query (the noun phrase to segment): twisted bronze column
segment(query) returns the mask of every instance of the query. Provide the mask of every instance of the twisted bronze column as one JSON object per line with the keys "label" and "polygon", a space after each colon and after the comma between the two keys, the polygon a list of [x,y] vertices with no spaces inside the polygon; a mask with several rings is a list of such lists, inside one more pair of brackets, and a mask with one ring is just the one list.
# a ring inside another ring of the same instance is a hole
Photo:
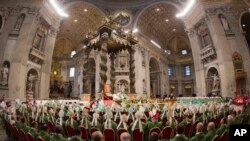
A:
{"label": "twisted bronze column", "polygon": [[134,56],[135,50],[133,46],[130,48],[130,63],[129,61],[130,65],[130,69],[129,67],[130,75],[129,73],[130,83],[130,93],[135,93],[135,61]]}
{"label": "twisted bronze column", "polygon": [[111,68],[110,72],[111,76],[110,74],[111,88],[111,93],[114,94],[115,90],[115,80],[116,82],[115,73],[115,62],[114,64],[115,58],[116,58],[115,53],[112,53],[110,54]]}
{"label": "twisted bronze column", "polygon": [[100,81],[100,91],[101,93],[104,88],[104,86],[107,80],[107,74],[106,76],[107,68],[107,43],[103,43],[101,46],[100,57],[101,58],[100,62],[99,66],[100,64],[100,74],[99,72],[101,80]]}
{"label": "twisted bronze column", "polygon": [[88,81],[88,75],[87,77],[88,69],[88,62],[89,56],[91,49],[90,47],[87,47],[84,52],[83,63],[83,69],[82,73],[83,77],[82,76],[83,88],[82,86],[83,93],[89,93],[89,89],[88,84],[89,86]]}

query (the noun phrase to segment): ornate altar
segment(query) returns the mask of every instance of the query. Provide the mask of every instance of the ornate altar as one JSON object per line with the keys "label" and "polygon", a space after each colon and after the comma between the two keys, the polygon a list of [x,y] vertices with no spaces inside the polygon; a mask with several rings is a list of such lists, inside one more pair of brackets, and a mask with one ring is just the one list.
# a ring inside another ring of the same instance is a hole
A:
{"label": "ornate altar", "polygon": [[104,87],[106,84],[107,78],[107,74],[106,74],[108,69],[107,64],[108,59],[110,59],[110,93],[114,95],[115,89],[116,76],[115,69],[115,58],[117,57],[117,53],[125,50],[126,51],[130,54],[129,63],[130,94],[131,93],[135,93],[135,67],[134,60],[135,46],[138,42],[133,38],[132,33],[124,33],[121,27],[118,23],[114,21],[110,18],[106,18],[106,19],[105,23],[94,32],[91,32],[87,34],[83,41],[84,47],[84,58],[83,77],[82,82],[83,80],[83,93],[87,93],[87,87],[88,85],[86,72],[88,71],[86,66],[88,65],[88,61],[91,50],[98,50],[98,51],[100,55],[100,64],[99,62],[100,72],[99,74],[100,78],[100,88],[99,92],[103,92],[105,91]]}

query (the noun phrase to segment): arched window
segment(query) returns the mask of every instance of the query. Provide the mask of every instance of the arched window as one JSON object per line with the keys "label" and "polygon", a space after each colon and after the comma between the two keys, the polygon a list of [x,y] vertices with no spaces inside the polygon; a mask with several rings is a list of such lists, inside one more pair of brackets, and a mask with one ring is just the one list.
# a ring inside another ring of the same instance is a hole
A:
{"label": "arched window", "polygon": [[250,48],[250,21],[249,20],[250,16],[250,12],[246,12],[248,13],[243,14],[241,18],[241,28],[245,35],[246,40],[248,44],[249,50]]}
{"label": "arched window", "polygon": [[174,76],[174,65],[173,64],[169,64],[168,67],[167,72],[169,77],[170,76]]}
{"label": "arched window", "polygon": [[191,76],[191,66],[189,65],[184,65],[184,75],[187,76]]}
{"label": "arched window", "polygon": [[75,69],[76,68],[72,67],[70,69],[69,77],[74,77],[75,75]]}

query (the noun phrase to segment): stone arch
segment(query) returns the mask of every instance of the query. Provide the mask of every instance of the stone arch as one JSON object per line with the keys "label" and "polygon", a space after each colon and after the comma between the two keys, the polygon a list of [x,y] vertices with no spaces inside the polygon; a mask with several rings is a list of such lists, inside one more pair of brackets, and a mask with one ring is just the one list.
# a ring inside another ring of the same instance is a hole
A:
{"label": "stone arch", "polygon": [[0,33],[2,31],[5,21],[5,19],[2,12],[0,12]]}
{"label": "stone arch", "polygon": [[156,58],[152,57],[151,57],[149,61],[149,65],[150,81],[150,91],[151,97],[160,97],[161,93],[161,78],[160,80],[161,74],[160,65],[158,60]]}
{"label": "stone arch", "polygon": [[[151,66],[150,71],[159,71],[160,71],[160,67],[159,62],[155,57],[151,57],[149,63],[150,68]],[[152,69],[153,70],[151,70],[151,69]]]}
{"label": "stone arch", "polygon": [[216,66],[212,66],[208,68],[206,72],[206,79],[207,95],[210,96],[219,96],[221,93],[221,84],[219,72],[217,67]]}
{"label": "stone arch", "polygon": [[36,69],[32,68],[27,72],[26,85],[26,93],[27,99],[29,99],[38,98],[39,96],[39,88],[40,86],[39,81],[40,83],[39,78],[39,71]]}
{"label": "stone arch", "polygon": [[250,14],[249,12],[246,12],[242,13],[239,20],[239,24],[240,28],[244,34],[248,45],[249,50],[250,48],[250,24],[249,17],[250,19]]}

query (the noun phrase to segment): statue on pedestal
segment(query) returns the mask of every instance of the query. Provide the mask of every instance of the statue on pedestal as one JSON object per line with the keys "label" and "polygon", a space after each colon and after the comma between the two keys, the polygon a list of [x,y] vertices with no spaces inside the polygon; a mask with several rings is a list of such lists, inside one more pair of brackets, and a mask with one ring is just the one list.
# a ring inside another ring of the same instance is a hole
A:
{"label": "statue on pedestal", "polygon": [[224,15],[220,15],[219,17],[222,25],[225,31],[229,31],[230,29],[228,22]]}
{"label": "statue on pedestal", "polygon": [[214,74],[215,75],[211,76],[213,79],[212,87],[212,91],[211,91],[213,95],[214,96],[218,96],[219,90],[220,92],[220,77],[219,79],[218,75]]}
{"label": "statue on pedestal", "polygon": [[125,83],[121,84],[121,89],[120,89],[122,94],[126,93],[125,92],[125,88],[124,84]]}
{"label": "statue on pedestal", "polygon": [[24,20],[25,16],[26,15],[23,15],[19,16],[14,27],[14,31],[15,30],[19,31],[20,30]]}
{"label": "statue on pedestal", "polygon": [[35,92],[33,90],[34,84],[33,84],[36,76],[31,74],[29,74],[27,85],[27,92],[28,94],[32,94]]}
{"label": "statue on pedestal", "polygon": [[8,85],[8,81],[9,69],[7,65],[4,65],[4,66],[1,71],[1,85],[5,86]]}

